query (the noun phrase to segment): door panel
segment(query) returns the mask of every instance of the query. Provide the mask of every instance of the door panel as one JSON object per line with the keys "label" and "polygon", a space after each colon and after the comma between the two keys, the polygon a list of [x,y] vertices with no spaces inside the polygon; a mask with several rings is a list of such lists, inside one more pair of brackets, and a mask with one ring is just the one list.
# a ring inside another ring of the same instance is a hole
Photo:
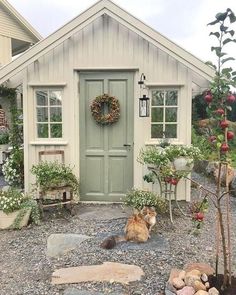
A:
{"label": "door panel", "polygon": [[[129,73],[106,73],[101,73],[88,73],[80,74],[80,171],[81,193],[81,199],[89,201],[120,201],[127,191],[133,187],[133,150],[132,146],[133,142],[133,74]],[[105,93],[114,96],[120,101],[120,116],[119,121],[111,125],[101,125],[95,122],[91,114],[90,105],[95,97]],[[131,147],[123,146],[128,143]]]}

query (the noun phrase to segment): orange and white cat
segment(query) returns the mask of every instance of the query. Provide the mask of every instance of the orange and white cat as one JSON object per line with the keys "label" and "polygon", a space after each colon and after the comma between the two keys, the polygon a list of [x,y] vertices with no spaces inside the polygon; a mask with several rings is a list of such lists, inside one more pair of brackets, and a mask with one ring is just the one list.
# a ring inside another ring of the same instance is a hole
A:
{"label": "orange and white cat", "polygon": [[139,213],[134,214],[130,217],[129,217],[125,227],[125,235],[123,236],[111,236],[107,238],[102,242],[101,247],[107,249],[111,249],[115,247],[118,242],[126,241],[141,242],[146,242],[150,237],[150,232],[152,228],[156,223],[156,212],[153,208],[145,207],[144,207],[142,211]]}

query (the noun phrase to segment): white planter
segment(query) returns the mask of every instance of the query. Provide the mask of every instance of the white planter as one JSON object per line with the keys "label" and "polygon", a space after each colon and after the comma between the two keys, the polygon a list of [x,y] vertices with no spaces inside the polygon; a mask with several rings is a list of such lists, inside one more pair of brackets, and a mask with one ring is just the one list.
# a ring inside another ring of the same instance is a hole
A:
{"label": "white planter", "polygon": [[184,157],[181,157],[174,159],[173,163],[175,170],[182,171],[189,171],[189,172],[193,169],[194,163],[193,164],[193,159]]}
{"label": "white planter", "polygon": [[[13,224],[16,218],[21,210],[17,210],[11,213],[7,214],[0,210],[0,229],[6,229],[10,228]],[[20,223],[19,228],[21,228],[25,226],[27,226],[29,219],[31,211],[30,207],[24,216]]]}

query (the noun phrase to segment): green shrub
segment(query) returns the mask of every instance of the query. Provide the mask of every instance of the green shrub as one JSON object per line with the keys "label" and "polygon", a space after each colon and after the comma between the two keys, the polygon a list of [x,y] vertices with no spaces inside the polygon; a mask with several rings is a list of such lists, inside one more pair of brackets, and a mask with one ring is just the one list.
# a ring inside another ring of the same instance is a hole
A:
{"label": "green shrub", "polygon": [[127,193],[125,198],[124,199],[124,204],[134,209],[141,210],[146,206],[152,207],[156,207],[155,208],[158,213],[164,213],[168,212],[168,203],[166,200],[154,193],[146,190],[133,189]]}
{"label": "green shrub", "polygon": [[63,186],[71,186],[76,194],[79,195],[79,181],[73,172],[71,167],[65,165],[65,164],[57,162],[58,161],[52,162],[43,161],[36,165],[33,165],[31,171],[36,177],[36,185],[42,190],[47,190]]}

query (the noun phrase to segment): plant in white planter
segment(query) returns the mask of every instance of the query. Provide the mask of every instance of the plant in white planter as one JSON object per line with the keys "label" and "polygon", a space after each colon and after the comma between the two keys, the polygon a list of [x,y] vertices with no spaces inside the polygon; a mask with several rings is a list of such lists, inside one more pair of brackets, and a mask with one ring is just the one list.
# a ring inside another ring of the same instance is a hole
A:
{"label": "plant in white planter", "polygon": [[39,224],[40,220],[40,214],[38,206],[36,201],[32,199],[28,196],[23,194],[23,193],[16,189],[11,188],[4,191],[0,191],[0,229],[5,229],[10,228],[19,229],[27,225],[30,217],[35,224]]}
{"label": "plant in white planter", "polygon": [[196,160],[201,160],[203,156],[202,155],[200,149],[194,146],[176,145],[171,145],[167,147],[166,147],[165,151],[167,156],[171,162],[172,162],[174,167],[176,170],[185,171],[191,171]]}

